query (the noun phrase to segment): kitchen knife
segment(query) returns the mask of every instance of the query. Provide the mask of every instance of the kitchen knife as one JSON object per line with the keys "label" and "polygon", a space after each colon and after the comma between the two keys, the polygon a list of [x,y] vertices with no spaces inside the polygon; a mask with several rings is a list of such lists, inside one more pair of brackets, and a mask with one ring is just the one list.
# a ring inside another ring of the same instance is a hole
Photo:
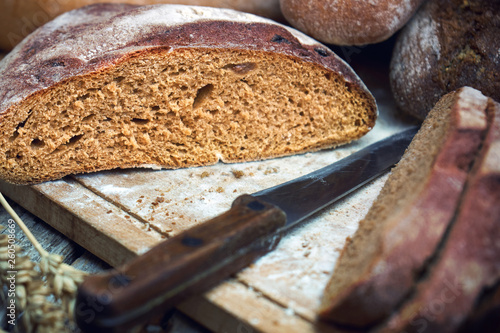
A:
{"label": "kitchen knife", "polygon": [[357,189],[390,169],[400,158],[419,128],[412,128],[377,142],[335,163],[296,179],[250,195],[242,195],[234,201],[230,210],[159,244],[143,255],[139,256],[122,266],[105,273],[87,277],[78,290],[75,306],[75,318],[78,325],[84,332],[124,332],[160,314],[186,298],[204,291],[250,264],[259,257],[275,248],[285,231],[311,215]]}

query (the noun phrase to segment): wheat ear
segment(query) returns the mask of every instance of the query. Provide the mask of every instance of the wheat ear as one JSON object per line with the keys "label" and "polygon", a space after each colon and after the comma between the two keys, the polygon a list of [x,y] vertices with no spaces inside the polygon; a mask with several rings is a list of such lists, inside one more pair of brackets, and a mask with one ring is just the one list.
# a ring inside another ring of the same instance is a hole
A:
{"label": "wheat ear", "polygon": [[[38,264],[33,262],[27,257],[22,249],[16,246],[15,268],[16,272],[16,303],[19,313],[23,313],[21,326],[16,326],[15,331],[43,333],[48,332],[68,332],[74,328],[73,313],[76,292],[78,287],[82,282],[87,273],[63,263],[63,257],[57,254],[51,254],[44,249],[25,224],[0,193],[0,202],[29,240],[40,255],[41,259]],[[0,278],[5,284],[10,269],[7,263],[8,253],[8,235],[0,235]]]}

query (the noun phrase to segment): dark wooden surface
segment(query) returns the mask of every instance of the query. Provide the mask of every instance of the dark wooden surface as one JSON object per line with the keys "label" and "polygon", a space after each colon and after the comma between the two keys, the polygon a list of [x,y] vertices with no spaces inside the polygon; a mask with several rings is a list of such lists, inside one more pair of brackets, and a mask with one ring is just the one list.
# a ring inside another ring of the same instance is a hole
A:
{"label": "dark wooden surface", "polygon": [[[60,233],[38,218],[7,198],[9,203],[31,231],[44,248],[51,253],[61,254],[64,258],[64,262],[76,268],[90,273],[90,274],[102,272],[111,267],[89,252]],[[144,332],[193,333],[205,333],[209,331],[200,325],[176,310],[168,312],[161,320],[159,324],[150,324],[145,327]],[[16,244],[22,248],[30,256],[32,260],[36,262],[40,260],[40,256],[20,229],[16,227]],[[4,208],[0,206],[0,233],[6,233],[7,229],[8,221],[11,217]],[[0,328],[5,329],[5,325],[4,304],[0,304]]]}

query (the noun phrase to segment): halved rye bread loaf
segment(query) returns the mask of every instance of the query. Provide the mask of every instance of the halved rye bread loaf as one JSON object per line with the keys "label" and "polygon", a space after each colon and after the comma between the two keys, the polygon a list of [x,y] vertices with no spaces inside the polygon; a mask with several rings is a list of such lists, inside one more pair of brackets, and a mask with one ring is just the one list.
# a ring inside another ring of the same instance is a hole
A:
{"label": "halved rye bread loaf", "polygon": [[373,325],[390,315],[392,310],[407,296],[426,263],[436,249],[454,215],[471,163],[477,153],[487,125],[485,111],[488,99],[479,92],[471,88],[464,88],[443,97],[429,114],[402,159],[393,170],[382,190],[353,237],[348,239],[325,291],[320,310],[320,317],[338,324],[361,328]]}
{"label": "halved rye bread loaf", "polygon": [[256,160],[333,147],[360,138],[374,126],[377,111],[373,97],[351,68],[326,47],[297,31],[256,16],[230,10],[174,5],[143,6],[99,4],[66,13],[34,32],[0,63],[0,178],[15,183],[31,183],[58,178],[68,174],[115,168],[150,166],[173,168],[211,164],[221,160],[227,162]]}
{"label": "halved rye bread loaf", "polygon": [[442,246],[433,257],[425,274],[418,282],[415,292],[404,302],[402,306],[378,332],[421,332],[436,332],[449,333],[456,332],[465,321],[484,291],[493,288],[500,277],[500,105],[490,99],[488,110],[489,129],[479,155],[476,159],[465,188],[457,213],[448,235],[442,240]]}

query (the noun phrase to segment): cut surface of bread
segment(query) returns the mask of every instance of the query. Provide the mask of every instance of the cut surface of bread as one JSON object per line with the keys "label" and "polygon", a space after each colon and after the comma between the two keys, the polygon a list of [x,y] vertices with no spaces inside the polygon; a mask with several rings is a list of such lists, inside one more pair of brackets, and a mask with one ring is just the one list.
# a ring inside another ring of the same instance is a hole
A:
{"label": "cut surface of bread", "polygon": [[58,178],[68,174],[116,168],[139,167],[155,167],[174,168],[212,164],[219,161],[230,162],[256,160],[333,147],[359,138],[373,128],[377,113],[375,101],[357,75],[329,49],[300,33],[259,17],[230,10],[170,5],[137,7],[124,5],[94,5],[64,14],[33,33],[0,63],[0,124],[2,136],[0,140],[0,178],[15,183],[32,183]]}
{"label": "cut surface of bread", "polygon": [[500,276],[500,209],[500,104],[494,102],[490,99],[487,110],[489,122],[488,132],[469,176],[457,214],[448,234],[442,241],[442,246],[436,253],[431,261],[427,272],[418,282],[415,292],[378,332],[435,332],[450,333],[457,332],[484,292],[494,287]]}
{"label": "cut surface of bread", "polygon": [[478,151],[486,126],[485,110],[488,99],[479,92],[470,88],[464,88],[443,97],[430,113],[399,163],[393,170],[381,192],[352,238],[348,239],[325,291],[320,311],[321,318],[342,325],[360,328],[372,326],[387,317],[411,290],[429,257],[433,254],[454,215],[471,163]]}

